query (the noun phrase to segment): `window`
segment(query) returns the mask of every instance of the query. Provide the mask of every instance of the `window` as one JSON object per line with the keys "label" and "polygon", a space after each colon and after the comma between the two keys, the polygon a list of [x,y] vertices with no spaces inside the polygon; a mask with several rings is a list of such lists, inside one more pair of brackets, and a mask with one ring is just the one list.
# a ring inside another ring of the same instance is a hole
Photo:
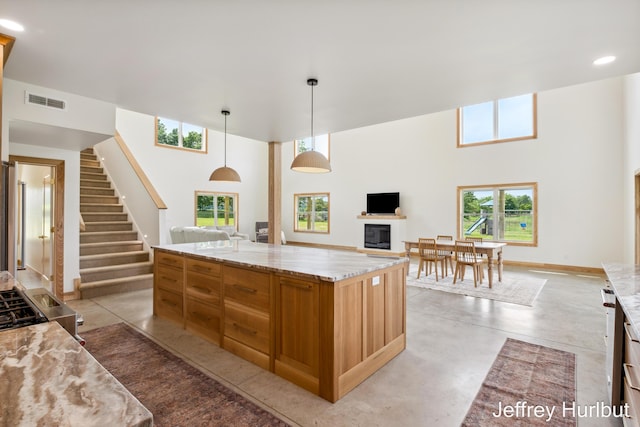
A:
{"label": "window", "polygon": [[[321,135],[315,136],[315,151],[317,151],[324,155],[326,158],[330,160],[329,155],[330,149],[330,135],[328,134]],[[294,140],[294,157],[303,152],[310,151],[312,148],[312,141],[310,137],[299,140]]]}
{"label": "window", "polygon": [[207,131],[205,128],[165,118],[156,117],[156,145],[168,147],[180,148],[205,153],[207,152]]}
{"label": "window", "polygon": [[536,94],[527,94],[519,96],[467,106],[458,109],[458,147],[465,146],[537,138],[537,122],[536,118],[537,100]]}
{"label": "window", "polygon": [[295,218],[294,231],[303,232],[329,233],[329,193],[313,193],[311,194],[294,194]]}
{"label": "window", "polygon": [[459,237],[481,237],[487,240],[506,242],[514,244],[537,246],[537,183],[520,183],[495,186],[470,186],[458,187]]}
{"label": "window", "polygon": [[238,227],[238,193],[220,193],[196,191],[195,196],[196,204],[195,209],[196,213],[195,218],[195,226],[234,226],[237,231]]}

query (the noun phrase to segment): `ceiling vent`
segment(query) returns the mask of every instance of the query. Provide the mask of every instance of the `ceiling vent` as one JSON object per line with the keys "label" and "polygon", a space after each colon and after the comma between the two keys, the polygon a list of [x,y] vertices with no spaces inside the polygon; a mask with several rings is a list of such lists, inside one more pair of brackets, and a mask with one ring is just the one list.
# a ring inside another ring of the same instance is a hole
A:
{"label": "ceiling vent", "polygon": [[63,110],[63,111],[67,109],[67,105],[66,101],[50,98],[44,96],[33,94],[34,93],[25,92],[25,104],[32,104],[59,110]]}

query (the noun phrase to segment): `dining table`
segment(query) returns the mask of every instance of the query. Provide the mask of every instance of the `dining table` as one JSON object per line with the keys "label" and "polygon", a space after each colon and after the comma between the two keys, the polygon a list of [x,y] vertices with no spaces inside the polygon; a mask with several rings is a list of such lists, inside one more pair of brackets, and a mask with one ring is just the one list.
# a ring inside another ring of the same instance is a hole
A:
{"label": "dining table", "polygon": [[[493,284],[493,265],[497,266],[498,274],[498,281],[502,283],[503,263],[503,248],[508,245],[503,242],[481,242],[474,242],[475,249],[477,254],[481,254],[487,256],[489,289]],[[438,239],[436,243],[438,250],[441,250],[455,252],[455,240],[444,240]],[[404,241],[405,246],[406,256],[410,257],[412,247],[413,248],[419,248],[418,241]]]}

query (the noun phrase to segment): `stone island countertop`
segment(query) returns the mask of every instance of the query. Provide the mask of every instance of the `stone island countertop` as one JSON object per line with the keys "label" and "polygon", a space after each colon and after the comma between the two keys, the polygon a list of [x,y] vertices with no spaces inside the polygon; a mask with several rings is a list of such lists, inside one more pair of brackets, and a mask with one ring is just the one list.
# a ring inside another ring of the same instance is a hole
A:
{"label": "stone island countertop", "polygon": [[616,263],[603,263],[604,270],[615,294],[626,316],[629,321],[636,336],[640,336],[640,265]]}
{"label": "stone island countertop", "polygon": [[334,282],[407,262],[409,260],[403,257],[368,255],[356,252],[341,250],[314,248],[291,245],[276,245],[252,242],[245,240],[223,240],[225,241],[202,242],[165,245],[156,246],[157,249],[175,252],[181,254],[198,256],[213,260],[221,261],[268,271],[282,272]]}
{"label": "stone island countertop", "polygon": [[13,426],[65,425],[72,426],[153,426],[153,415],[72,337],[55,321],[0,332],[0,393],[2,397],[2,409],[0,413],[0,425]]}

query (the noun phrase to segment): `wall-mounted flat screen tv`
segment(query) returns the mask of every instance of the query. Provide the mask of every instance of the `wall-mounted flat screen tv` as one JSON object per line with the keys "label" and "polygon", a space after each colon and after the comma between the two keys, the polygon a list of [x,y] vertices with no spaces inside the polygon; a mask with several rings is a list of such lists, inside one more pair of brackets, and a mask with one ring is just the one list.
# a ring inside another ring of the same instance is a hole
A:
{"label": "wall-mounted flat screen tv", "polygon": [[399,192],[391,192],[389,193],[371,193],[367,194],[367,214],[395,214],[396,208],[400,207],[400,199]]}

